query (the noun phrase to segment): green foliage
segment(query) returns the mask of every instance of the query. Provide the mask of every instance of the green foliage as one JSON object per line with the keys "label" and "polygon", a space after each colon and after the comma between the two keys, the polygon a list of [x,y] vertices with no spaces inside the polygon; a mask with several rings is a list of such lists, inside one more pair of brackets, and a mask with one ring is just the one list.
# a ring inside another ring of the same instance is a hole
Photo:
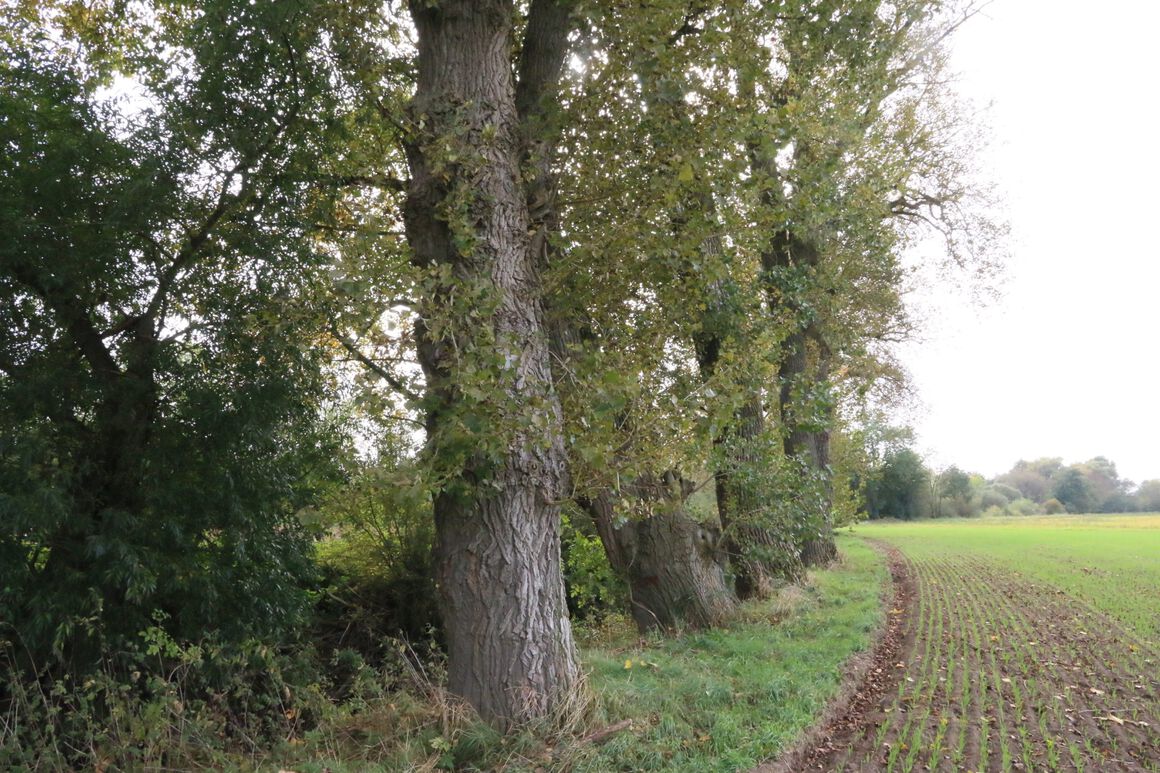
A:
{"label": "green foliage", "polygon": [[881,467],[867,485],[867,510],[872,518],[889,517],[910,520],[932,516],[929,472],[916,452],[907,447],[886,455]]}
{"label": "green foliage", "polygon": [[1149,480],[1141,483],[1138,488],[1135,495],[1138,509],[1142,512],[1160,512],[1160,480]]}
{"label": "green foliage", "polygon": [[1054,500],[1062,504],[1070,513],[1082,513],[1091,512],[1095,503],[1095,496],[1092,486],[1080,470],[1073,467],[1062,469],[1053,479],[1052,492]]}
{"label": "green foliage", "polygon": [[1035,515],[1042,514],[1043,510],[1038,504],[1029,499],[1023,498],[1019,498],[1011,502],[1007,507],[1008,514],[1022,516]]}
{"label": "green foliage", "polygon": [[564,568],[564,577],[570,612],[575,620],[597,621],[610,614],[623,613],[627,606],[627,588],[623,580],[617,576],[610,566],[600,539],[595,533],[587,517],[578,511],[572,511],[565,514],[562,525],[562,557]]}
{"label": "green foliage", "polygon": [[1003,493],[993,488],[985,488],[980,495],[979,505],[985,510],[992,508],[996,508],[1002,510],[1006,508],[1010,501]]}
{"label": "green foliage", "polygon": [[394,638],[402,637],[416,644],[440,637],[432,552],[435,532],[429,492],[418,480],[414,462],[383,453],[375,465],[361,470],[346,484],[331,491],[310,516],[322,534],[317,548],[319,563],[326,575],[325,589],[316,602],[315,639],[327,650],[355,649],[374,664],[382,662]]}
{"label": "green foliage", "polygon": [[939,474],[937,481],[938,489],[941,496],[956,499],[968,499],[971,494],[971,483],[970,476],[955,466],[951,466]]}
{"label": "green foliage", "polygon": [[178,768],[228,766],[229,754],[252,753],[305,731],[325,712],[329,697],[324,693],[316,663],[309,656],[286,653],[254,640],[224,642],[212,636],[193,642],[176,641],[162,628],[166,615],[157,612],[154,624],[142,631],[129,648],[103,660],[82,682],[70,678],[31,680],[8,648],[0,652],[0,671],[5,681],[0,726],[0,767],[7,769],[135,769],[158,764]]}
{"label": "green foliage", "polygon": [[862,519],[866,505],[866,476],[869,466],[868,452],[862,442],[863,438],[858,432],[839,429],[831,437],[831,462],[833,485],[832,502],[833,522],[834,528],[851,525]]}
{"label": "green foliage", "polygon": [[[312,345],[325,315],[328,254],[310,239],[310,225],[332,219],[335,196],[314,181],[343,131],[323,44],[324,10],[222,1],[192,10],[168,4],[105,19],[52,15],[50,5],[4,9],[0,56],[0,132],[0,226],[8,236],[0,247],[0,595],[0,639],[17,642],[28,668],[83,670],[130,641],[156,608],[168,611],[164,629],[182,639],[213,630],[226,639],[287,636],[302,629],[307,600],[303,589],[312,576],[308,539],[293,516],[340,473],[339,432],[321,416],[327,385],[321,373],[322,353]],[[134,97],[119,99],[99,87],[115,81]]]}
{"label": "green foliage", "polygon": [[1104,457],[1095,457],[1085,462],[1064,466],[1062,458],[1054,457],[1031,461],[1019,460],[1008,473],[997,477],[995,488],[1001,490],[1010,499],[1016,499],[1008,489],[1015,488],[1023,496],[1045,506],[1052,500],[1059,503],[1070,512],[1126,512],[1151,509],[1141,503],[1140,492],[1144,491],[1144,483],[1135,494],[1131,490],[1131,483],[1119,477],[1115,464]]}
{"label": "green foliage", "polygon": [[[755,561],[772,580],[793,580],[802,573],[801,550],[807,540],[819,538],[829,527],[826,521],[830,507],[828,473],[798,459],[787,459],[783,451],[782,439],[778,431],[765,431],[754,437],[731,436],[716,444],[712,457],[716,470],[728,474],[735,500],[725,503],[731,520],[723,537],[736,539],[743,559]],[[760,539],[744,539],[753,529],[760,530]]]}

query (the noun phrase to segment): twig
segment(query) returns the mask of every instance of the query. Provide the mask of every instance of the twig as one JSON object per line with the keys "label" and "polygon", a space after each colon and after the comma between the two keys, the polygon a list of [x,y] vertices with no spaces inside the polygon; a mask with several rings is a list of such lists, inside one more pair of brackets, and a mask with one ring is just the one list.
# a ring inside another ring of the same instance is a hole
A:
{"label": "twig", "polygon": [[633,728],[633,720],[629,718],[595,731],[583,737],[577,741],[576,746],[583,746],[588,744],[599,745],[605,742],[615,735],[625,730]]}

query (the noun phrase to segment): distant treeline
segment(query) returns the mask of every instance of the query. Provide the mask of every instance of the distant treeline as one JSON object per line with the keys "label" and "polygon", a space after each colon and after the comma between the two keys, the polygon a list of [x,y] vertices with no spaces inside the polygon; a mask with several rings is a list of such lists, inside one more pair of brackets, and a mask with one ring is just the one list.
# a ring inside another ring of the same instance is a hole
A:
{"label": "distant treeline", "polygon": [[1115,513],[1160,511],[1160,478],[1136,484],[1120,477],[1113,462],[1102,456],[1080,463],[1066,465],[1057,457],[1018,461],[1009,471],[992,479],[951,466],[940,472],[930,469],[913,449],[903,447],[889,450],[863,483],[864,509],[869,518],[894,517],[904,519],[1071,513]]}

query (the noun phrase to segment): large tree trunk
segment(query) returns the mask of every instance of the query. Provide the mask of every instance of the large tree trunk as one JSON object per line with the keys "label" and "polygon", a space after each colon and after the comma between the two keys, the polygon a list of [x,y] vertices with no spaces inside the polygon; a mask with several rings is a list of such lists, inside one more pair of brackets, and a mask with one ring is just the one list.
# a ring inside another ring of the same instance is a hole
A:
{"label": "large tree trunk", "polygon": [[[807,566],[827,563],[837,555],[832,529],[832,485],[829,464],[829,431],[833,418],[832,407],[821,420],[803,421],[803,406],[794,404],[806,386],[824,384],[829,374],[829,349],[812,316],[816,312],[804,306],[796,280],[806,280],[823,259],[817,245],[804,234],[788,226],[774,231],[761,256],[768,310],[772,317],[783,317],[791,326],[782,347],[777,369],[779,397],[779,415],[782,426],[784,455],[802,466],[802,477],[821,484],[818,510],[802,512],[803,520],[815,527],[804,539],[800,558]],[[756,135],[748,139],[751,170],[762,186],[760,193],[763,204],[775,210],[785,205],[784,183],[776,160],[760,137]],[[807,344],[811,339],[816,345],[818,357],[816,372],[808,374],[809,354]],[[747,76],[740,85],[743,96],[755,99],[755,82]],[[794,152],[802,153],[804,146],[799,143]]]}
{"label": "large tree trunk", "polygon": [[724,558],[719,531],[706,528],[688,516],[680,504],[685,492],[680,491],[676,477],[670,474],[659,480],[642,480],[633,484],[625,494],[634,498],[639,505],[654,504],[651,514],[616,526],[615,507],[619,497],[609,489],[590,499],[582,499],[578,502],[592,517],[612,567],[627,580],[630,592],[631,613],[640,630],[711,627],[725,621],[735,609],[735,598],[726,582],[722,564]]}
{"label": "large tree trunk", "polygon": [[427,381],[427,452],[444,485],[435,498],[437,580],[449,650],[449,690],[467,700],[485,718],[503,726],[547,716],[578,686],[579,671],[565,600],[560,560],[559,502],[568,492],[559,403],[551,387],[538,261],[529,233],[532,223],[519,168],[525,152],[511,63],[513,8],[511,2],[474,0],[435,3],[413,0],[411,10],[418,36],[418,81],[412,108],[416,136],[407,153],[412,176],[405,212],[407,234],[417,266],[430,269],[432,278],[417,329],[418,353]]}

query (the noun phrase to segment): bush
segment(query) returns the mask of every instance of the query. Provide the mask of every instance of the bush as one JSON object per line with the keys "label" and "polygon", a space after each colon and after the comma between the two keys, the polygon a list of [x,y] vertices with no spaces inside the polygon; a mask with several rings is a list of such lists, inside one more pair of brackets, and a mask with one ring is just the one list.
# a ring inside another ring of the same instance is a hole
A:
{"label": "bush", "polygon": [[986,510],[994,508],[1002,509],[1006,507],[1011,500],[1000,491],[993,487],[982,490],[980,497],[980,507]]}
{"label": "bush", "polygon": [[27,670],[17,666],[8,649],[0,653],[0,769],[139,769],[151,764],[170,768],[223,767],[227,751],[253,753],[311,728],[329,704],[314,658],[306,650],[282,650],[257,641],[227,642],[211,637],[195,643],[175,641],[163,628],[165,614],[155,613],[155,624],[141,632],[133,649],[105,659],[82,679],[30,676]]}
{"label": "bush", "polygon": [[1002,495],[1010,502],[1023,498],[1025,497],[1020,490],[1012,486],[1001,483],[993,483],[988,486],[988,489]]}
{"label": "bush", "polygon": [[562,553],[564,576],[569,610],[573,618],[581,620],[598,620],[610,613],[621,612],[627,608],[627,587],[611,568],[602,544],[586,515],[574,511],[565,513],[563,520],[562,543]]}
{"label": "bush", "polygon": [[1018,498],[1010,503],[1007,508],[1008,512],[1012,515],[1027,516],[1041,514],[1043,511],[1040,505],[1029,499],[1025,498]]}
{"label": "bush", "polygon": [[1053,497],[1043,503],[1043,513],[1050,515],[1063,513],[1067,511],[1063,504],[1057,499]]}
{"label": "bush", "polygon": [[429,494],[423,487],[409,484],[409,470],[405,463],[364,469],[349,484],[333,492],[314,517],[325,535],[318,545],[318,560],[325,574],[324,589],[316,601],[315,639],[327,653],[352,648],[376,666],[386,657],[392,639],[399,638],[430,649],[439,647],[442,639],[433,564],[434,524]]}

